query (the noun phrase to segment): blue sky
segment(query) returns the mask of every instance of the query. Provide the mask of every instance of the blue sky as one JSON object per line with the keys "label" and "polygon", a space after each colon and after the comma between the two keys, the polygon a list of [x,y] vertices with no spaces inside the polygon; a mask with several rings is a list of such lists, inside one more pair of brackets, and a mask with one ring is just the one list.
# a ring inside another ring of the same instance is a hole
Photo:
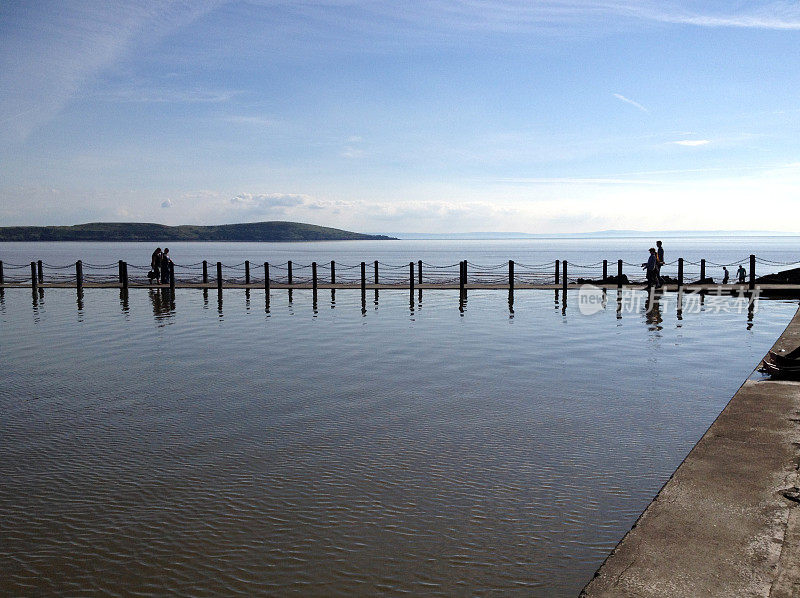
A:
{"label": "blue sky", "polygon": [[369,232],[415,231],[434,232],[479,231],[576,232],[609,229],[744,229],[800,231],[800,10],[798,2],[724,2],[449,0],[394,2],[359,0],[116,3],[87,0],[80,2],[3,2],[0,11],[0,224],[70,224],[92,221],[144,221],[170,224],[294,220]]}

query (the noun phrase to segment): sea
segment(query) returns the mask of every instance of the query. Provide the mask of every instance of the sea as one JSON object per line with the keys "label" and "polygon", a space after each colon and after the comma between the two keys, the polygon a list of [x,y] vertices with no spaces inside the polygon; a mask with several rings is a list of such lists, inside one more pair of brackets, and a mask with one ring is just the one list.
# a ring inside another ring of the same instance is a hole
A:
{"label": "sea", "polygon": [[[596,309],[584,310],[576,291],[519,290],[511,296],[505,291],[410,290],[399,288],[361,293],[357,290],[300,290],[226,289],[222,298],[201,289],[154,290],[5,288],[0,300],[0,595],[162,596],[334,596],[375,595],[576,596],[745,380],[762,375],[753,370],[798,309],[797,300],[712,296],[664,295],[654,307],[642,292],[608,289]],[[596,239],[286,243],[169,243],[175,263],[318,262],[451,265],[464,259],[490,267],[512,260],[533,264],[564,260],[589,266],[605,259],[639,265],[655,239]],[[761,273],[794,266],[797,237],[665,238],[666,259],[736,265],[756,253]],[[36,259],[56,268],[80,260],[93,264],[148,264],[153,245],[141,243],[3,243],[0,252],[6,275]]]}

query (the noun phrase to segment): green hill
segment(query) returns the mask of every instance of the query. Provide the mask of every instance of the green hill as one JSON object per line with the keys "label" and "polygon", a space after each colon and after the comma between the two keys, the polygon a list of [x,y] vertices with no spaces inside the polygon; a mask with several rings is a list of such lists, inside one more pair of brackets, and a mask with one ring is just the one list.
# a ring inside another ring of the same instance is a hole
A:
{"label": "green hill", "polygon": [[0,241],[143,241],[156,242],[179,241],[294,241],[357,240],[389,240],[394,238],[382,235],[370,235],[302,223],[278,221],[206,226],[183,225],[171,226],[148,223],[90,223],[71,226],[42,226],[0,227]]}

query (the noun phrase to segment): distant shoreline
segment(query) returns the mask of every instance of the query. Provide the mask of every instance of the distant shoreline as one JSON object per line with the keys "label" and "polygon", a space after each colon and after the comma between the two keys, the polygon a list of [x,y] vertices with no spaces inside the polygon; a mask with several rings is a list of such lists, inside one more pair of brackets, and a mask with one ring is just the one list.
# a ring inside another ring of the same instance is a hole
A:
{"label": "distant shoreline", "polygon": [[155,243],[172,242],[296,242],[352,240],[396,240],[391,236],[366,234],[296,222],[271,221],[266,222],[203,226],[186,225],[172,226],[150,223],[90,223],[71,226],[34,226],[0,227],[0,242],[151,242]]}

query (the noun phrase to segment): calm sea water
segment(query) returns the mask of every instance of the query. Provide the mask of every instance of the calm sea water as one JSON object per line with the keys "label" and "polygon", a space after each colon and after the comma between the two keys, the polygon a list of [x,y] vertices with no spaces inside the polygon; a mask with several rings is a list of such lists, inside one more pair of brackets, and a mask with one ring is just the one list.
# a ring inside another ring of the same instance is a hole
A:
{"label": "calm sea water", "polygon": [[667,298],[655,314],[638,309],[616,313],[614,291],[606,308],[589,317],[547,290],[517,292],[510,307],[507,292],[474,290],[462,306],[455,292],[370,291],[364,306],[357,291],[320,292],[315,305],[310,291],[281,292],[227,291],[220,305],[215,293],[179,289],[174,298],[159,291],[88,289],[79,301],[74,289],[6,289],[0,301],[0,595],[351,595],[355,594],[575,596],[721,410],[791,318],[798,302],[762,301],[751,315],[727,298],[678,315]]}

